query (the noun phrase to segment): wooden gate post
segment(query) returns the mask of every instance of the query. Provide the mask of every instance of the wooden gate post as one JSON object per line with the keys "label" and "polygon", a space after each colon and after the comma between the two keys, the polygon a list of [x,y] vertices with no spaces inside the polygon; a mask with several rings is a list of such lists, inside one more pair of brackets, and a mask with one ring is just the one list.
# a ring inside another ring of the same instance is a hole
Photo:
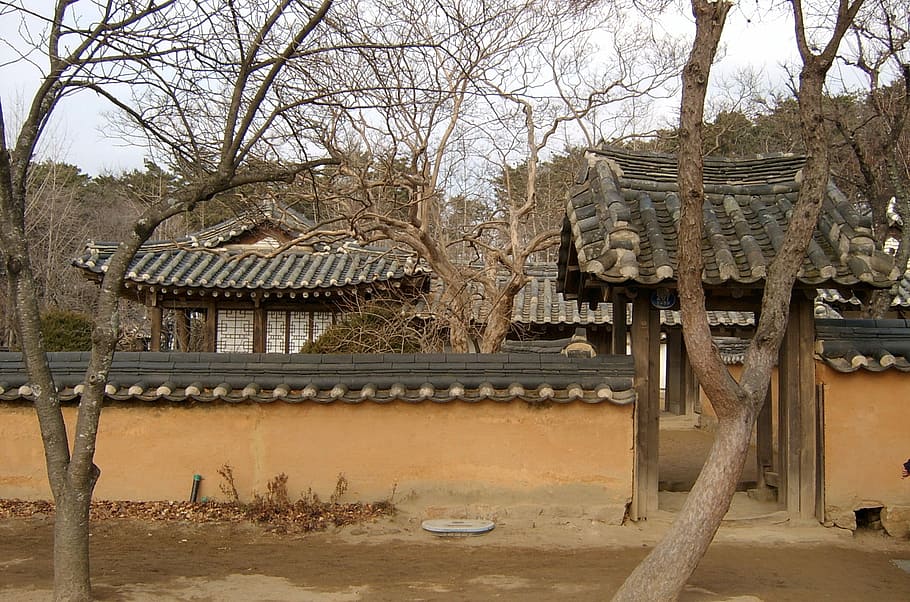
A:
{"label": "wooden gate post", "polygon": [[635,386],[637,397],[634,413],[634,449],[633,496],[629,514],[633,521],[647,519],[648,513],[658,510],[659,462],[659,421],[660,413],[659,402],[660,368],[660,316],[658,310],[652,308],[647,295],[642,292],[633,301],[632,339],[631,343],[635,372]]}
{"label": "wooden gate post", "polygon": [[806,520],[816,518],[817,494],[819,487],[819,455],[817,430],[818,408],[815,392],[814,334],[814,320],[813,303],[798,291],[794,291],[791,303],[789,324],[781,348],[779,364],[779,415],[778,419],[779,471],[780,485],[778,499],[793,517]]}
{"label": "wooden gate post", "polygon": [[666,381],[665,402],[666,410],[672,414],[679,415],[685,414],[685,404],[683,388],[685,367],[684,347],[682,339],[682,332],[680,328],[668,328],[666,335]]}

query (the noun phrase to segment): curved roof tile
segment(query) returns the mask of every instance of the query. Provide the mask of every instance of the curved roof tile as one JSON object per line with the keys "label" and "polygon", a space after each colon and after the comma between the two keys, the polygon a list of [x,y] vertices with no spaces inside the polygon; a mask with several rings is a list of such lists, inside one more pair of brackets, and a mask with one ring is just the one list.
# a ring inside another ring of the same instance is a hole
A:
{"label": "curved roof tile", "polygon": [[[412,256],[387,250],[349,245],[329,251],[308,251],[293,249],[273,255],[248,251],[217,249],[185,249],[177,247],[161,248],[156,242],[153,247],[143,246],[133,259],[127,272],[126,283],[188,288],[227,289],[323,289],[396,280],[427,273]],[[97,275],[103,274],[117,244],[91,243],[84,253],[73,261],[74,265]]]}
{"label": "curved roof tile", "polygon": [[[677,235],[680,203],[676,189],[676,157],[669,155],[602,148],[589,151],[589,162],[569,196],[560,252],[560,282],[569,282],[563,277],[575,263],[582,272],[607,282],[655,285],[676,279]],[[705,189],[703,255],[705,260],[704,283],[717,286],[732,283],[748,285],[759,282],[782,243],[790,211],[797,200],[803,156],[779,155],[742,159],[705,158]],[[839,190],[829,184],[817,228],[797,278],[801,283],[814,286],[889,286],[897,275],[889,256],[874,246],[868,217],[860,215]],[[567,292],[578,295],[571,282]]]}
{"label": "curved roof tile", "polygon": [[[277,400],[289,403],[351,403],[400,401],[410,403],[432,402],[523,401],[530,403],[609,403],[622,405],[635,402],[632,358],[619,356],[584,359],[539,354],[349,354],[327,355],[285,354],[143,353],[115,353],[105,397],[109,401],[121,402],[198,403],[270,403]],[[48,353],[62,401],[77,401],[82,391],[88,353]],[[0,353],[0,401],[20,402],[33,400],[20,353]]]}
{"label": "curved roof tile", "polygon": [[910,372],[910,321],[900,319],[882,320],[816,319],[816,356],[835,370],[841,372],[853,372],[861,369],[876,372],[892,369],[904,372]]}

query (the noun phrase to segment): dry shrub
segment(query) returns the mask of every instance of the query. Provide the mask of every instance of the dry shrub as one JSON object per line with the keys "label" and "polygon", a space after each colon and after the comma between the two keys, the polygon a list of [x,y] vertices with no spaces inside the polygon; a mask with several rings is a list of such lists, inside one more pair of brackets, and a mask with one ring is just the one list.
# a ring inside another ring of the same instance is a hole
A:
{"label": "dry shrub", "polygon": [[391,499],[373,503],[341,503],[340,500],[348,488],[348,482],[344,474],[339,474],[332,494],[328,502],[323,502],[316,493],[309,489],[296,501],[291,501],[287,488],[288,476],[285,472],[275,476],[267,483],[265,496],[254,492],[252,503],[246,504],[239,502],[233,480],[233,473],[229,465],[225,465],[219,472],[228,484],[222,486],[222,491],[234,501],[230,503],[241,509],[245,517],[253,522],[266,525],[269,530],[281,533],[292,532],[305,532],[322,530],[331,525],[340,526],[371,520],[380,516],[394,514],[395,509]]}

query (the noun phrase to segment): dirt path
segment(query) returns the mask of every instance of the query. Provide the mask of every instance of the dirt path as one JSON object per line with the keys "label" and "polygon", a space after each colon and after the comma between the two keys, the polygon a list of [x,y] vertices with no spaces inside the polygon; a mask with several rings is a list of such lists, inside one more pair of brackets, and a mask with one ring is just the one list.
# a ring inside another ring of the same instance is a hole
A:
{"label": "dirt path", "polygon": [[[156,600],[216,601],[231,600],[318,601],[427,600],[591,600],[606,600],[663,531],[665,520],[646,526],[609,527],[585,521],[544,524],[501,524],[488,535],[465,538],[439,538],[421,531],[418,519],[399,516],[391,520],[310,536],[277,536],[247,524],[171,524],[123,520],[96,522],[91,539],[95,590],[99,599],[141,602]],[[844,532],[816,527],[759,526],[723,528],[683,596],[686,601],[729,600],[799,601],[812,600],[910,601],[910,544],[876,536],[857,539]],[[50,520],[43,518],[0,520],[0,600],[29,602],[49,599],[52,580]]]}
{"label": "dirt path", "polygon": [[[248,524],[198,524],[109,520],[93,522],[91,544],[94,588],[99,600],[134,602],[166,600],[202,602],[243,601],[305,601],[312,602],[497,600],[531,602],[556,600],[597,601],[608,599],[639,560],[658,541],[686,494],[661,492],[661,511],[641,525],[611,526],[584,518],[499,519],[494,532],[470,538],[439,538],[421,530],[419,512],[404,510],[393,519],[307,536],[278,536]],[[738,493],[728,518],[683,595],[683,601],[910,601],[910,541],[897,541],[875,534],[854,538],[849,532],[817,526],[797,527],[783,524],[774,504],[762,505]],[[52,524],[48,518],[0,519],[0,601],[31,602],[50,600],[52,582]],[[661,434],[661,479],[674,484],[693,481],[712,436],[679,418],[671,418]],[[747,464],[744,480],[754,479],[754,468]]]}

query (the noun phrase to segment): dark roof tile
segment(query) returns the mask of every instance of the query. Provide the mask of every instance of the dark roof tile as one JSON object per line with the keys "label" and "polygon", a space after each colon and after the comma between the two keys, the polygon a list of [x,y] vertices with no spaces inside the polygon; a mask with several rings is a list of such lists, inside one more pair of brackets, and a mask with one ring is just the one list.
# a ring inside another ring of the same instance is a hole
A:
{"label": "dark roof tile", "polygon": [[[679,219],[679,200],[676,195],[676,157],[603,148],[590,151],[586,175],[569,196],[560,252],[560,282],[566,282],[570,296],[579,295],[579,281],[563,277],[576,263],[583,273],[610,283],[635,283],[653,286],[676,279],[676,230]],[[748,159],[706,158],[704,177],[706,197],[704,208],[705,228],[703,243],[705,284],[720,286],[726,283],[751,284],[763,280],[768,265],[781,246],[789,214],[800,190],[798,173],[805,161],[802,157],[781,155]],[[898,272],[890,268],[889,257],[873,246],[869,219],[859,213],[833,185],[829,186],[817,229],[797,278],[805,285],[888,287]]]}
{"label": "dark roof tile", "polygon": [[816,320],[816,354],[821,360],[834,369],[841,372],[851,372],[861,369],[876,372],[891,369],[906,372],[910,371],[910,320],[833,320]]}
{"label": "dark roof tile", "polygon": [[[278,399],[292,404],[304,401],[358,403],[369,401],[382,403],[396,398],[408,403],[493,400],[506,402],[517,398],[532,403],[543,401],[629,404],[634,401],[633,368],[630,357],[620,356],[578,360],[564,357],[545,357],[531,354],[341,355],[312,356],[291,354],[218,354],[218,362],[209,361],[210,354],[184,353],[120,353],[115,354],[110,374],[107,402],[192,403],[222,402],[233,403],[270,403]],[[49,359],[63,401],[78,401],[89,354],[50,354]],[[20,353],[0,353],[0,401],[19,402],[31,400]],[[319,356],[321,362],[301,361]]]}

